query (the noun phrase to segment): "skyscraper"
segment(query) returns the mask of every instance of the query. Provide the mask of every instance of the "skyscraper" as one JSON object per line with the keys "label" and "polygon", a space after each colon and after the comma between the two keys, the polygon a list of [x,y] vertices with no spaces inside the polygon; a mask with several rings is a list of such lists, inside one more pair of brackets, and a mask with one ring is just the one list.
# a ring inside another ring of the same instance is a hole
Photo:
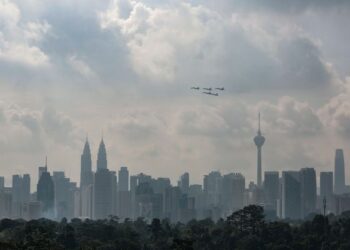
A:
{"label": "skyscraper", "polygon": [[301,199],[301,216],[302,218],[306,218],[309,214],[314,213],[316,209],[317,196],[316,177],[316,173],[314,169],[315,168],[302,168],[300,171],[300,177]]}
{"label": "skyscraper", "polygon": [[238,173],[231,173],[223,176],[222,181],[222,196],[221,205],[223,210],[223,214],[224,216],[228,216],[232,214],[232,212],[233,212],[242,208],[243,208],[244,201],[245,185],[245,179],[242,174]]}
{"label": "skyscraper", "polygon": [[128,167],[122,166],[118,172],[119,183],[118,184],[118,191],[128,191],[129,189],[129,172],[127,168]]}
{"label": "skyscraper", "polygon": [[110,171],[107,169],[99,169],[94,176],[93,197],[94,201],[93,206],[93,219],[102,219],[106,218],[110,215],[115,215],[116,186],[116,178],[115,173]]}
{"label": "skyscraper", "polygon": [[92,184],[93,182],[92,164],[91,157],[91,153],[89,143],[87,138],[84,146],[83,153],[81,156],[81,168],[80,183],[80,187],[86,186]]}
{"label": "skyscraper", "polygon": [[108,169],[107,166],[107,158],[105,145],[103,139],[103,137],[100,143],[97,158],[97,171],[101,169]]}
{"label": "skyscraper", "polygon": [[320,197],[323,202],[324,197],[326,200],[326,207],[327,211],[325,212],[329,212],[333,211],[334,213],[334,205],[333,186],[333,172],[320,172]]}
{"label": "skyscraper", "polygon": [[342,149],[336,149],[335,157],[335,161],[334,180],[334,190],[335,194],[341,194],[345,192],[345,167],[343,151]]}
{"label": "skyscraper", "polygon": [[254,138],[254,141],[257,148],[257,186],[260,188],[262,184],[262,156],[261,151],[265,141],[265,137],[263,136],[262,136],[260,128],[260,114],[259,112],[258,119],[258,130],[257,134]]}
{"label": "skyscraper", "polygon": [[277,171],[266,171],[264,174],[264,187],[265,207],[276,210],[277,206],[277,200],[279,197],[279,172]]}
{"label": "skyscraper", "polygon": [[188,193],[189,185],[189,173],[187,172],[180,176],[179,182],[178,180],[178,185],[183,193]]}
{"label": "skyscraper", "polygon": [[41,176],[37,185],[37,200],[41,202],[42,208],[42,215],[48,218],[53,218],[54,216],[54,199],[55,201],[54,193],[55,195],[54,189],[54,185],[53,181],[49,172],[42,172]]}
{"label": "skyscraper", "polygon": [[327,200],[333,195],[333,172],[320,172],[320,196],[322,200],[325,196]]}
{"label": "skyscraper", "polygon": [[300,178],[299,171],[283,171],[282,174],[282,189],[281,193],[282,203],[281,202],[282,208],[282,218],[285,219],[289,218],[290,219],[300,219],[301,215],[301,197]]}

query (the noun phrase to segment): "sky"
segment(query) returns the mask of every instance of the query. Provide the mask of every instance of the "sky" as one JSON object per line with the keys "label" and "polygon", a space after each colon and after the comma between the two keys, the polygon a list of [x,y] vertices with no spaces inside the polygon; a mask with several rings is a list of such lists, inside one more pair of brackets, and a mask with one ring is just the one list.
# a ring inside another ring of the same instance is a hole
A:
{"label": "sky", "polygon": [[[37,167],[43,165],[47,154],[49,171],[65,171],[67,176],[79,183],[80,157],[87,135],[90,143],[95,170],[98,146],[102,136],[106,144],[109,170],[117,170],[122,166],[127,166],[131,174],[146,173],[156,177],[170,177],[174,185],[181,173],[189,172],[191,183],[202,183],[203,175],[216,169],[223,173],[240,172],[246,177],[246,183],[256,179],[256,148],[253,142],[257,129],[257,115],[261,111],[261,125],[266,141],[263,147],[263,170],[298,170],[303,167],[314,167],[318,172],[333,170],[335,149],[343,147],[346,161],[346,179],[350,184],[350,51],[348,46],[350,42],[350,2],[345,0],[265,0],[143,0],[74,0],[0,0],[0,175],[5,176],[10,186],[12,174],[31,174],[33,188],[37,181]],[[190,89],[191,86],[208,87],[224,87],[225,91],[218,97],[205,95]]]}

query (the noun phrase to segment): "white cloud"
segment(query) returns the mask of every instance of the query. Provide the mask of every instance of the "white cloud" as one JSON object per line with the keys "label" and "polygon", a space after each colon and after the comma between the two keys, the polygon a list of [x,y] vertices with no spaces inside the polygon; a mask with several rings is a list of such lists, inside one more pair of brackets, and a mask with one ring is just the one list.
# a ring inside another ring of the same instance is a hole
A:
{"label": "white cloud", "polygon": [[49,63],[49,58],[38,46],[37,42],[39,42],[48,31],[50,26],[45,22],[26,22],[21,20],[21,13],[16,4],[7,0],[1,0],[0,3],[0,59],[12,63],[17,63],[35,67],[40,66],[47,66]]}
{"label": "white cloud", "polygon": [[87,63],[80,59],[75,55],[70,55],[72,56],[67,57],[67,62],[72,68],[75,71],[84,77],[88,78],[92,78],[96,76],[96,74],[90,67]]}

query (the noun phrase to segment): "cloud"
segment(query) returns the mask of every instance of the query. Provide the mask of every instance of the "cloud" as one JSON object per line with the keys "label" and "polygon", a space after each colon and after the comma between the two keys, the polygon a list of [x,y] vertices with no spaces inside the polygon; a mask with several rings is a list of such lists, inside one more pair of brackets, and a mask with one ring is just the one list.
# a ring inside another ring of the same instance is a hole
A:
{"label": "cloud", "polygon": [[307,103],[300,102],[288,96],[284,96],[278,100],[277,104],[273,104],[264,102],[257,105],[256,110],[262,111],[263,119],[263,126],[267,127],[268,133],[275,133],[286,134],[291,137],[300,136],[302,137],[320,135],[323,129],[323,125],[316,111]]}
{"label": "cloud", "polygon": [[92,78],[96,76],[95,72],[93,71],[87,63],[80,59],[78,59],[76,55],[72,55],[67,58],[67,62],[72,68],[75,71],[82,76],[86,78]]}
{"label": "cloud", "polygon": [[333,132],[341,137],[350,138],[350,104],[349,100],[350,96],[349,87],[349,79],[348,79],[344,84],[344,88],[343,92],[330,99],[324,106],[319,109],[319,114],[323,119],[326,126]]}
{"label": "cloud", "polygon": [[38,43],[48,31],[50,26],[45,22],[27,22],[21,20],[21,13],[17,5],[12,2],[5,0],[0,0],[0,24],[1,28],[0,35],[0,60],[6,61],[12,63],[17,63],[32,67],[47,66],[49,63],[49,58],[40,48]]}
{"label": "cloud", "polygon": [[101,27],[123,35],[129,51],[129,58],[136,73],[142,77],[154,82],[178,84],[189,79],[202,83],[217,82],[227,85],[234,91],[242,92],[271,89],[312,89],[320,87],[328,87],[334,77],[316,43],[297,28],[284,20],[285,26],[272,24],[275,29],[271,29],[271,20],[259,15],[235,13],[231,19],[203,5],[195,5],[188,3],[171,4],[152,7],[141,2],[133,1],[115,1],[111,7],[101,14]]}

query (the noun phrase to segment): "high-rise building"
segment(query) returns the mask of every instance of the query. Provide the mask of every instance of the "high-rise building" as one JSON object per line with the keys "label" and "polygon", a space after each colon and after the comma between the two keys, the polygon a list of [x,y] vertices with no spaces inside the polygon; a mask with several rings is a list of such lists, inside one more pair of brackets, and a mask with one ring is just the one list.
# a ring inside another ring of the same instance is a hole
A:
{"label": "high-rise building", "polygon": [[[334,212],[335,210],[335,199],[333,191],[333,172],[320,172],[320,201],[323,207],[323,202],[325,198],[326,204],[326,211],[324,212]],[[322,206],[322,210],[323,212],[323,208]]]}
{"label": "high-rise building", "polygon": [[28,174],[24,174],[22,178],[22,202],[26,203],[30,201],[31,191],[31,182],[30,175]]}
{"label": "high-rise building", "polygon": [[341,194],[345,192],[345,167],[343,150],[341,149],[336,149],[335,157],[335,161],[334,180],[334,193],[337,194]]}
{"label": "high-rise building", "polygon": [[5,187],[4,188],[0,190],[0,219],[7,218],[11,218],[12,197],[12,192],[11,188]]}
{"label": "high-rise building", "polygon": [[277,171],[266,171],[264,174],[264,198],[265,208],[276,210],[277,205],[277,201],[279,197],[279,172]]}
{"label": "high-rise building", "polygon": [[320,172],[320,196],[322,200],[324,197],[328,200],[329,198],[333,196],[333,172]]}
{"label": "high-rise building", "polygon": [[5,185],[5,178],[2,176],[0,176],[0,190],[4,189]]}
{"label": "high-rise building", "polygon": [[189,173],[187,172],[180,176],[179,182],[178,180],[178,185],[182,192],[187,194],[188,193],[189,185]]}
{"label": "high-rise building", "polygon": [[55,207],[56,217],[59,221],[60,220],[65,217],[65,218],[69,219],[73,217],[74,215],[74,209],[75,209],[73,200],[74,193],[76,190],[76,184],[71,182],[70,183],[70,179],[66,177],[64,172],[62,171],[54,171],[53,174],[52,178],[54,183],[55,191]]}
{"label": "high-rise building", "polygon": [[128,191],[129,189],[129,172],[127,168],[127,167],[123,166],[125,167],[121,167],[118,173],[118,178],[119,180],[118,185],[118,191]]}
{"label": "high-rise building", "polygon": [[81,210],[80,215],[82,218],[86,218],[93,219],[93,184],[90,185],[81,187],[80,192],[80,196],[81,200],[80,207]]}
{"label": "high-rise building", "polygon": [[30,178],[29,174],[26,174],[22,176],[18,175],[13,175],[12,182],[12,206],[11,208],[12,218],[22,218],[22,214],[23,206],[24,204],[29,202],[30,198]]}
{"label": "high-rise building", "polygon": [[93,219],[102,219],[106,218],[110,215],[116,215],[117,209],[116,203],[117,199],[117,179],[115,171],[109,171],[107,167],[107,156],[106,152],[105,145],[102,138],[99,148],[98,153],[97,166],[97,170],[94,176],[93,187]]}
{"label": "high-rise building", "polygon": [[223,216],[226,217],[230,215],[235,211],[240,209],[243,208],[245,188],[245,179],[242,174],[238,173],[233,173],[225,175],[224,175],[222,179],[222,197],[221,204],[223,211]]}
{"label": "high-rise building", "polygon": [[204,176],[203,183],[203,190],[206,197],[206,203],[207,207],[214,207],[218,206],[221,199],[222,181],[222,176],[220,172],[216,171],[212,171],[207,175]]}
{"label": "high-rise building", "polygon": [[47,156],[45,159],[45,166],[39,166],[38,169],[38,181],[40,180],[42,173],[47,172]]}
{"label": "high-rise building", "polygon": [[170,187],[166,189],[164,196],[164,214],[165,218],[167,218],[172,222],[176,222],[180,220],[180,204],[181,192],[179,188],[180,187]]}
{"label": "high-rise building", "polygon": [[37,200],[41,202],[42,214],[42,216],[53,219],[54,217],[54,204],[55,196],[54,185],[53,181],[49,172],[42,172],[41,176],[37,185]]}
{"label": "high-rise building", "polygon": [[105,145],[103,139],[102,139],[100,143],[97,158],[97,171],[101,169],[108,169],[107,164],[107,157]]}
{"label": "high-rise building", "polygon": [[115,173],[110,171],[107,169],[98,169],[94,176],[93,197],[94,200],[93,205],[93,219],[104,219],[111,215],[115,215],[116,183],[116,178]]}
{"label": "high-rise building", "polygon": [[290,219],[300,219],[301,217],[301,191],[300,178],[299,171],[283,171],[282,174],[282,190],[281,194],[282,218],[285,219],[289,218]]}
{"label": "high-rise building", "polygon": [[81,156],[81,166],[80,183],[80,187],[91,185],[93,182],[92,162],[91,157],[91,153],[89,143],[87,138],[84,147],[83,152]]}
{"label": "high-rise building", "polygon": [[316,209],[317,197],[316,174],[314,168],[302,168],[300,171],[300,177],[301,199],[301,217],[304,218],[313,213],[315,213]]}
{"label": "high-rise building", "polygon": [[265,137],[263,136],[262,135],[260,128],[260,114],[259,112],[258,121],[258,130],[257,134],[254,138],[254,142],[257,148],[257,187],[260,188],[261,188],[262,184],[262,146],[263,146],[265,141]]}

